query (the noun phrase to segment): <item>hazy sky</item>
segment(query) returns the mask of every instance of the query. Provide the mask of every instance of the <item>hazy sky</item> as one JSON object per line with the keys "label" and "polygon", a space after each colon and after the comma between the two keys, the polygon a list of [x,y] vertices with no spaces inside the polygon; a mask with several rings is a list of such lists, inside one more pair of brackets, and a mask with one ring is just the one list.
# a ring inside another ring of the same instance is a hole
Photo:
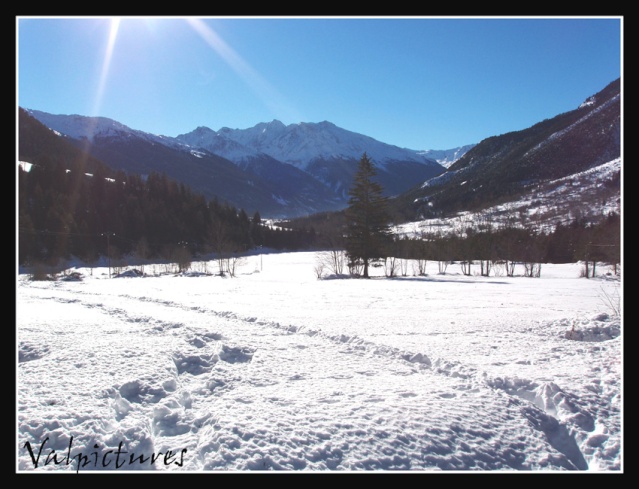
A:
{"label": "hazy sky", "polygon": [[225,127],[244,129],[276,118],[284,123],[329,121],[345,129],[364,134],[383,142],[412,149],[447,149],[479,142],[484,138],[526,128],[543,120],[578,107],[586,99],[622,75],[623,17],[527,18],[353,18],[269,18],[120,17],[64,18],[16,17],[18,106],[58,114],[103,115],[133,128],[160,135],[177,136],[203,125],[215,130]]}

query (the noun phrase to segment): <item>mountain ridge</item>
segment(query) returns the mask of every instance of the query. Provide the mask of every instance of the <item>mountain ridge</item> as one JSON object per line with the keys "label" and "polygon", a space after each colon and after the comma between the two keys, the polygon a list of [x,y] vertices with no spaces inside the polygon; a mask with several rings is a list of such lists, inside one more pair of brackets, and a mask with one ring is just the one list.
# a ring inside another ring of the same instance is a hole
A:
{"label": "mountain ridge", "polygon": [[209,197],[216,196],[228,201],[237,207],[260,211],[264,217],[287,218],[343,209],[347,206],[349,189],[361,155],[366,152],[378,170],[377,179],[393,202],[397,216],[407,220],[486,207],[534,189],[537,183],[576,173],[617,158],[621,153],[621,80],[617,79],[587,99],[577,108],[542,121],[528,128],[487,138],[478,143],[448,150],[415,151],[386,144],[369,137],[340,128],[331,122],[284,124],[276,119],[245,129],[222,128],[216,131],[204,126],[176,137],[159,136],[132,129],[106,118],[54,115],[27,109],[29,113],[49,127],[116,169],[144,174],[153,171],[163,172]]}
{"label": "mountain ridge", "polygon": [[621,156],[621,84],[619,78],[588,99],[577,108],[542,121],[525,129],[487,138],[474,146],[436,178],[426,180],[400,197],[396,206],[408,220],[421,216],[429,217],[488,207],[502,200],[512,198],[523,192],[533,191],[539,183],[577,173],[613,160]]}
{"label": "mountain ridge", "polygon": [[[72,141],[116,169],[144,174],[154,171],[163,172],[209,197],[217,196],[239,207],[252,209],[257,205],[267,217],[290,217],[340,209],[347,205],[348,191],[360,157],[365,151],[378,167],[380,180],[389,196],[406,191],[419,181],[442,173],[446,168],[416,151],[399,148],[341,128],[328,121],[285,125],[279,120],[258,124],[245,130],[223,127],[218,132],[202,125],[188,133],[174,137],[156,135],[132,128],[108,118],[73,115],[55,115],[32,109],[23,110],[60,135]],[[217,177],[226,178],[233,173],[234,184],[228,190],[222,185],[208,188]],[[247,191],[241,180],[251,186],[265,190],[260,197],[254,192],[245,199]],[[204,161],[214,163],[209,170],[217,175],[209,175]],[[226,162],[234,163],[240,174],[231,169]]]}
{"label": "mountain ridge", "polygon": [[[211,141],[199,139],[199,143],[211,151],[218,149],[213,142],[220,136],[260,153],[264,153],[276,159],[304,169],[316,159],[359,159],[365,150],[378,167],[383,166],[390,161],[415,161],[428,166],[437,162],[414,150],[406,149],[378,141],[368,136],[343,129],[328,121],[324,121],[317,123],[303,122],[285,125],[278,119],[267,123],[259,123],[252,127],[244,129],[223,128],[218,131],[210,130]],[[190,144],[193,140],[193,132],[176,136],[178,140]],[[200,136],[202,128],[198,128],[195,132]]]}

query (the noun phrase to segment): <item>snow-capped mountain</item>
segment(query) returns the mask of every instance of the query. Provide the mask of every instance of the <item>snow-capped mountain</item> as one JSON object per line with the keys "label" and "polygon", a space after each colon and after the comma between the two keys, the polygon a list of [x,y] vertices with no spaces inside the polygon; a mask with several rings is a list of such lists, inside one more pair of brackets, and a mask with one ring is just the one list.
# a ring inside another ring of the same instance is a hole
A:
{"label": "snow-capped mountain", "polygon": [[[406,191],[420,182],[445,172],[445,167],[415,151],[386,144],[369,137],[342,129],[329,122],[293,124],[286,126],[279,121],[258,124],[250,129],[221,128],[218,132],[204,126],[175,138],[155,135],[132,129],[118,122],[102,117],[85,117],[77,115],[54,115],[35,110],[26,109],[29,114],[51,129],[73,141],[79,142],[94,155],[116,169],[139,173],[162,172],[209,196],[214,194],[243,208],[243,195],[230,195],[231,189],[238,189],[238,180],[242,180],[272,196],[272,201],[262,203],[261,211],[267,215],[288,217],[322,211],[343,208],[347,202],[349,189],[360,158],[365,151],[378,169],[378,179],[388,195],[395,195]],[[207,164],[203,161],[184,161],[184,152],[196,158],[216,161],[207,174]],[[221,160],[233,163],[244,176],[231,172]],[[231,178],[233,185],[225,186],[222,178]],[[215,181],[215,190],[208,189]],[[174,151],[173,156],[165,150]],[[253,199],[250,206],[257,205]]]}
{"label": "snow-capped mountain", "polygon": [[255,150],[222,135],[207,127],[201,126],[191,132],[177,137],[176,140],[182,143],[195,148],[203,148],[207,150],[237,163],[249,159],[259,157],[263,154]]}
{"label": "snow-capped mountain", "polygon": [[596,224],[612,214],[621,215],[621,199],[619,186],[621,170],[621,158],[617,158],[609,162],[556,179],[544,181],[537,185],[533,192],[525,193],[512,200],[485,207],[475,212],[465,210],[445,218],[436,217],[405,223],[397,227],[396,231],[400,236],[417,237],[422,233],[436,230],[444,234],[465,232],[469,223],[490,223],[494,228],[520,226],[541,233],[549,233],[554,231],[558,225],[569,225],[577,217]]}
{"label": "snow-capped mountain", "polygon": [[345,201],[359,160],[365,151],[378,169],[379,180],[389,196],[404,192],[421,180],[438,175],[445,170],[440,164],[416,151],[383,143],[370,137],[342,129],[329,122],[291,124],[287,126],[277,120],[266,123],[261,123],[249,129],[237,129],[223,128],[218,131],[200,127],[190,133],[179,135],[176,139],[191,146],[202,148],[242,165],[250,165],[267,157],[283,162],[306,172],[329,188]]}
{"label": "snow-capped mountain", "polygon": [[135,131],[118,122],[104,117],[88,117],[77,115],[56,115],[36,110],[26,109],[27,113],[39,120],[41,123],[58,133],[76,139],[85,139],[92,141],[96,135],[112,136],[119,135],[124,135]]}
{"label": "snow-capped mountain", "polygon": [[[171,179],[184,184],[209,199],[214,198],[250,212],[258,211],[266,217],[285,217],[303,215],[321,210],[333,210],[341,208],[342,202],[323,185],[304,172],[289,165],[271,159],[254,165],[249,169],[204,149],[186,145],[173,138],[162,137],[134,130],[109,119],[77,116],[53,115],[31,110],[24,112],[37,123],[116,170],[144,176],[154,173],[164,174]],[[21,129],[20,138],[21,142],[33,141],[33,125],[24,125]]]}
{"label": "snow-capped mountain", "polygon": [[[316,123],[302,123],[286,125],[276,119],[268,123],[261,123],[249,129],[235,129],[225,128],[209,133],[210,141],[199,139],[199,143],[204,147],[219,154],[224,150],[215,145],[222,143],[221,137],[238,143],[245,147],[306,170],[312,162],[318,160],[359,159],[365,151],[379,168],[396,161],[407,161],[419,163],[428,166],[433,166],[434,161],[418,152],[383,143],[370,137],[342,129],[327,121]],[[190,144],[193,139],[188,135],[180,135],[177,139]],[[232,154],[222,154],[227,158],[234,159]]]}
{"label": "snow-capped mountain", "polygon": [[183,149],[189,151],[188,147],[179,141],[173,138],[156,135],[131,128],[112,119],[104,117],[92,117],[77,115],[57,115],[35,110],[25,109],[27,113],[58,134],[72,139],[92,142],[97,138],[119,138],[126,139],[136,137],[150,142]]}
{"label": "snow-capped mountain", "polygon": [[538,123],[527,129],[488,138],[475,145],[469,145],[449,150],[416,151],[382,143],[369,137],[342,129],[329,122],[292,124],[288,126],[277,120],[258,124],[248,129],[221,128],[217,131],[202,126],[175,138],[154,135],[129,128],[113,120],[73,115],[53,115],[26,109],[35,119],[115,169],[144,175],[153,172],[163,173],[209,198],[215,197],[252,212],[258,209],[263,217],[297,217],[318,212],[343,209],[347,204],[348,192],[361,155],[366,152],[378,169],[378,179],[388,195],[395,196],[395,211],[409,220],[471,209],[481,209],[535,190],[540,184],[590,169],[620,157],[621,152],[620,79],[589,98],[576,109]]}
{"label": "snow-capped mountain", "polygon": [[475,144],[471,144],[456,148],[447,150],[430,150],[420,151],[417,153],[427,158],[435,161],[445,168],[448,168],[463,156],[467,152],[475,146]]}

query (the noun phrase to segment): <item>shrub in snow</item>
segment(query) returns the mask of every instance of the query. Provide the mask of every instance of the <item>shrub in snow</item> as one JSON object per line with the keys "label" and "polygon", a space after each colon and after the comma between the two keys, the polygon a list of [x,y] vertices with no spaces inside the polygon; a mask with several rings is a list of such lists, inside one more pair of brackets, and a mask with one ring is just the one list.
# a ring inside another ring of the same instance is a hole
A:
{"label": "shrub in snow", "polygon": [[120,273],[116,275],[116,278],[129,277],[139,277],[144,276],[143,272],[137,269],[131,269]]}
{"label": "shrub in snow", "polygon": [[62,280],[67,281],[81,281],[83,280],[83,276],[81,273],[77,272],[72,272],[64,277]]}

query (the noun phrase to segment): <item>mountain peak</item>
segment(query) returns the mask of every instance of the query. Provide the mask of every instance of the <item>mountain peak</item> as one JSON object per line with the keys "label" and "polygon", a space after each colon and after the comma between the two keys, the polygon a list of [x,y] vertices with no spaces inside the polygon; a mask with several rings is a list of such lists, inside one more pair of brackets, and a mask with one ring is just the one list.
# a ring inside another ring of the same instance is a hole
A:
{"label": "mountain peak", "polygon": [[215,131],[205,126],[199,126],[194,130],[190,132],[193,134],[202,135],[206,135],[215,134]]}
{"label": "mountain peak", "polygon": [[336,128],[337,126],[331,122],[325,120],[318,123],[316,124],[320,127],[325,128]]}

